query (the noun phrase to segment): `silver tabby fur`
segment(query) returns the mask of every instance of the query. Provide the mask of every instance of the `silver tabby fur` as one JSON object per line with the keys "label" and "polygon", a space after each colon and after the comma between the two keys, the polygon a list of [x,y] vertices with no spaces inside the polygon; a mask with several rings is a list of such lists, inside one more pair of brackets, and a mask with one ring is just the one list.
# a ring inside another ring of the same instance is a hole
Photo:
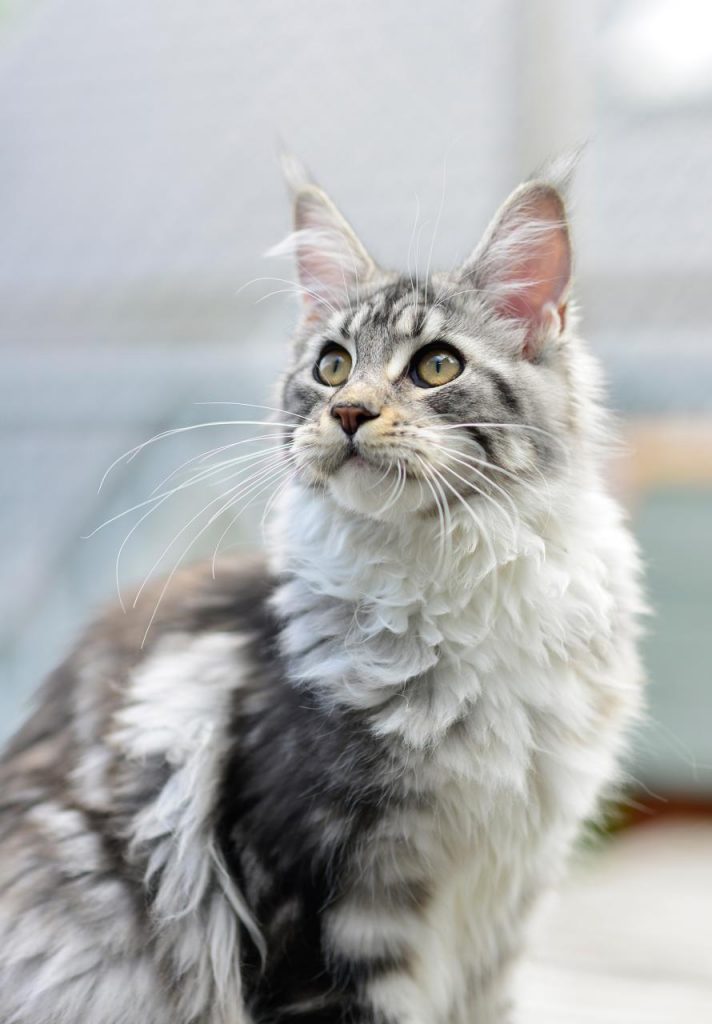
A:
{"label": "silver tabby fur", "polygon": [[[143,646],[145,622],[136,612],[112,612],[95,624],[44,687],[34,713],[7,748],[0,769],[0,1021],[4,1024],[501,1024],[509,1019],[509,977],[533,903],[558,874],[573,837],[615,775],[625,730],[639,704],[637,559],[620,512],[601,484],[605,431],[595,363],[574,333],[569,298],[571,259],[563,201],[556,186],[537,179],[514,192],[465,266],[416,281],[378,268],[326,195],[307,181],[295,181],[296,232],[291,238],[303,291],[303,309],[281,391],[285,475],[267,561],[188,571],[170,588]],[[462,359],[463,373],[442,387],[424,388],[413,379],[413,356],[427,344],[449,345]],[[354,365],[349,380],[334,390],[315,379],[314,366],[328,342],[347,349]],[[335,404],[365,407],[372,417],[349,436],[331,412]]]}

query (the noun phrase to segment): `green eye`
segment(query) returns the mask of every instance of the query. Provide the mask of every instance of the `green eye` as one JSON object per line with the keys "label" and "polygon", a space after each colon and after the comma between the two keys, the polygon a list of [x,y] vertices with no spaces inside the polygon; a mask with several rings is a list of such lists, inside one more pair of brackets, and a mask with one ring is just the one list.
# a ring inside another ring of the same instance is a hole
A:
{"label": "green eye", "polygon": [[350,354],[343,348],[339,346],[332,346],[322,354],[315,369],[315,375],[320,382],[331,387],[336,387],[345,383],[351,373],[352,361]]}
{"label": "green eye", "polygon": [[462,371],[464,362],[450,349],[436,345],[417,353],[412,364],[412,376],[415,383],[421,387],[436,387],[448,383],[456,378]]}

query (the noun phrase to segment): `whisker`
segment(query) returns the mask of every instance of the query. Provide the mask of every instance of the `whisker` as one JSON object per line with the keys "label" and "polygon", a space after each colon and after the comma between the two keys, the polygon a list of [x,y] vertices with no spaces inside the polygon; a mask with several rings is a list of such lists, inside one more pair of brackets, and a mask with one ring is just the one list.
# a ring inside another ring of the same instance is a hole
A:
{"label": "whisker", "polygon": [[[463,452],[458,449],[447,447],[436,442],[438,450],[449,454],[458,455],[465,460],[483,467],[488,470],[500,473],[522,487],[529,489],[534,493],[538,495],[539,493],[531,482],[523,479],[515,473],[497,464],[475,456],[468,452]],[[531,468],[537,471],[550,494],[549,483],[541,472],[536,466],[532,465]]]}
{"label": "whisker", "polygon": [[541,428],[528,424],[476,422],[446,424],[438,427],[437,430],[450,430],[470,427],[511,429],[528,431],[540,434],[557,443],[562,449],[568,459],[570,453],[568,448],[561,439],[551,432]]}
{"label": "whisker", "polygon": [[426,287],[430,276],[435,241],[440,225],[444,207],[446,189],[447,167],[447,152],[443,162],[443,168],[440,201],[433,231],[431,239],[425,277]]}
{"label": "whisker", "polygon": [[273,506],[288,485],[293,481],[298,472],[295,468],[283,482],[276,487],[266,504],[260,522],[260,528],[263,539],[265,542],[265,535],[266,523],[268,516]]}
{"label": "whisker", "polygon": [[[519,512],[514,502],[509,494],[500,486],[490,479],[480,470],[468,462],[452,454],[447,457],[468,468],[475,473],[489,485],[502,495],[509,505],[515,518],[519,521]],[[513,536],[516,536],[516,531],[514,523],[504,511],[501,505],[485,492],[478,489],[482,496],[493,502],[507,518],[513,530]],[[449,467],[442,465],[464,482],[469,483],[466,480]]]}
{"label": "whisker", "polygon": [[429,468],[440,480],[443,485],[455,496],[465,509],[477,527],[479,536],[486,545],[492,561],[492,570],[489,574],[492,579],[492,619],[488,625],[488,629],[492,626],[496,612],[498,589],[497,557],[491,540],[481,521],[469,504],[455,487],[451,485],[437,468],[431,464]]}
{"label": "whisker", "polygon": [[[142,649],[144,645],[163,599],[172,580],[186,556],[198,540],[219,516],[234,503],[235,497],[231,496],[226,503],[219,508],[217,512],[212,515],[208,521],[198,532],[182,552],[165,581],[160,593],[145,631],[142,641]],[[135,606],[141,591],[139,591],[134,602]],[[271,479],[265,486],[269,486],[272,481]],[[205,511],[208,506],[206,506],[200,514]],[[178,534],[174,540],[175,541],[180,534]],[[145,580],[141,590],[147,581]],[[184,532],[185,526],[180,533]],[[225,497],[224,493],[221,497]]]}
{"label": "whisker", "polygon": [[[474,490],[476,494],[492,503],[507,521],[511,529],[513,538],[517,536],[517,529],[514,521],[505,510],[501,504],[474,483],[466,479],[450,466],[441,462],[439,465],[442,470],[450,473],[467,486]],[[513,503],[511,504],[518,519],[518,513]],[[492,483],[482,474],[481,474],[488,483]],[[508,499],[511,503],[511,499],[507,496]],[[474,466],[469,468],[474,470]]]}
{"label": "whisker", "polygon": [[[118,549],[115,561],[115,568],[114,572],[116,588],[120,605],[125,613],[126,609],[121,591],[120,576],[120,566],[123,553],[131,538],[146,519],[151,515],[173,495],[188,485],[180,485],[165,494],[144,513],[130,529]],[[187,483],[191,485],[196,482],[195,478]],[[244,469],[251,470],[255,469],[251,465]],[[276,456],[271,456],[272,462]],[[144,580],[144,587],[147,581],[148,580]],[[212,467],[214,472],[216,467]],[[207,478],[203,475],[202,479]]]}
{"label": "whisker", "polygon": [[[280,445],[268,450],[248,456],[228,459],[224,460],[215,467],[219,473],[226,473],[223,477],[218,476],[210,481],[210,486],[214,487],[228,482],[246,472],[259,471],[260,467],[254,463],[265,462],[264,467],[276,464],[284,458],[288,458],[292,455],[285,453],[284,447]],[[243,464],[248,461],[252,461],[253,465]],[[232,471],[236,465],[240,467],[236,470]]]}
{"label": "whisker", "polygon": [[[171,479],[187,466],[195,462],[199,462],[204,461],[215,455],[219,454],[235,447],[260,441],[267,440],[275,440],[275,435],[272,434],[268,435],[259,435],[243,440],[222,445],[209,450],[194,456],[184,462],[170,473],[150,492],[152,496]],[[279,447],[287,447],[286,443],[278,446],[274,446],[274,451]],[[262,454],[265,454],[273,449],[262,449]]]}
{"label": "whisker", "polygon": [[451,544],[452,525],[447,502],[438,481],[432,475],[431,470],[426,461],[416,454],[417,459],[425,474],[423,478],[428,486],[433,496],[438,514],[438,521],[440,528],[440,550],[437,567],[439,573],[445,561],[446,547],[446,540]]}
{"label": "whisker", "polygon": [[397,475],[392,490],[390,491],[385,504],[380,507],[378,514],[382,514],[394,505],[399,498],[405,485],[406,475],[401,460],[397,460],[396,465]]}
{"label": "whisker", "polygon": [[[239,509],[236,515],[232,517],[218,539],[213,554],[211,562],[211,569],[213,577],[215,576],[215,566],[221,544],[225,537],[249,504]],[[268,475],[270,482],[276,477],[278,478],[282,469],[288,470],[296,456],[293,452],[286,460],[283,460],[283,464],[275,468],[273,473]],[[238,495],[234,500],[241,500],[245,495]]]}
{"label": "whisker", "polygon": [[[419,291],[422,284],[420,279],[418,266],[420,250],[420,243],[423,232],[429,221],[423,221],[418,229],[416,237],[416,243],[415,266],[416,272],[415,291],[413,295],[413,305],[417,308],[419,301]],[[427,289],[427,280],[425,283]]]}
{"label": "whisker", "polygon": [[133,604],[134,608],[151,577],[176,542],[197,519],[209,508],[219,502],[229,494],[231,499],[236,497],[243,488],[249,488],[253,483],[257,482],[273,470],[275,457],[273,455],[272,460],[266,467],[262,466],[255,470],[249,467],[253,474],[211,500],[183,526],[167,546],[152,566],[136,594]]}
{"label": "whisker", "polygon": [[[511,471],[487,460],[479,458],[469,453],[463,453],[456,449],[450,449],[444,446],[439,446],[440,450],[459,454],[464,459],[482,466],[489,470],[498,472],[505,476],[537,497],[541,496],[540,492],[529,480],[525,480]],[[553,500],[550,482],[536,464],[528,460],[528,469],[536,473],[545,489],[547,502],[546,507],[546,518],[545,528],[552,514],[553,508]]]}
{"label": "whisker", "polygon": [[[415,217],[409,243],[407,261],[407,265],[412,291],[417,288],[417,267],[414,267],[412,262],[414,242],[420,216],[420,203],[419,196],[415,192],[416,208]],[[415,268],[415,280],[413,272]]]}
{"label": "whisker", "polygon": [[259,409],[293,416],[303,420],[309,419],[306,415],[299,414],[290,410],[278,407],[233,401],[199,401],[192,404],[200,406],[228,405]]}
{"label": "whisker", "polygon": [[[112,516],[96,527],[88,534],[83,536],[82,539],[89,539],[107,526],[149,504],[155,504],[156,508],[166,499],[179,492],[204,481],[228,466],[235,464],[244,460],[254,460],[265,457],[272,452],[282,450],[285,446],[281,444],[272,448],[237,458],[227,460],[199,471],[187,480],[175,486],[165,493],[156,493],[156,488],[148,498]],[[163,483],[189,463],[187,462],[164,479]],[[201,455],[195,458],[205,457]]]}
{"label": "whisker", "polygon": [[278,421],[250,420],[234,420],[230,421],[214,421],[175,428],[161,432],[118,456],[110,465],[101,478],[98,491],[101,490],[107,478],[114,468],[123,460],[130,462],[148,446],[167,437],[173,436],[193,430],[225,426],[244,426],[253,425],[275,429],[284,428],[292,430],[296,426],[292,423],[286,423]]}
{"label": "whisker", "polygon": [[377,488],[389,474],[393,468],[392,464],[388,464],[384,471],[381,475],[374,483],[369,486],[368,490],[373,490]]}
{"label": "whisker", "polygon": [[[270,276],[263,276],[254,278],[242,285],[236,292],[238,295],[244,290],[254,284],[269,281],[288,285],[290,289],[282,289],[281,291],[291,290],[297,293],[307,294],[318,302],[328,307],[333,314],[338,313],[333,305],[326,300],[323,295],[304,286],[293,280]],[[274,292],[270,294],[277,294],[280,292]],[[270,296],[262,296],[265,298]]]}

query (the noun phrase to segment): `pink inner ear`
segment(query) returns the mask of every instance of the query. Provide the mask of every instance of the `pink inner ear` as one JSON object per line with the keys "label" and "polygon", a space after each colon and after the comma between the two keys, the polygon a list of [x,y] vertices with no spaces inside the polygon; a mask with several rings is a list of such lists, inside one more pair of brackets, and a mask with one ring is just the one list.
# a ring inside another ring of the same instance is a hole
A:
{"label": "pink inner ear", "polygon": [[307,291],[305,298],[309,301],[314,301],[317,296],[329,297],[342,292],[345,286],[343,269],[312,241],[308,244],[299,249],[297,258],[299,275],[302,284]]}
{"label": "pink inner ear", "polygon": [[369,277],[375,266],[346,221],[324,193],[315,187],[306,187],[297,195],[295,203],[295,236],[297,263],[300,281],[303,288],[303,301],[306,318],[312,319],[346,300],[350,290]]}
{"label": "pink inner ear", "polygon": [[502,274],[496,286],[500,294],[495,306],[503,315],[529,322],[533,328],[540,326],[546,315],[546,310],[552,307],[558,311],[563,307],[563,302],[570,277],[571,269],[570,249],[566,229],[559,224],[552,224],[550,229],[542,229],[528,247],[517,256]]}

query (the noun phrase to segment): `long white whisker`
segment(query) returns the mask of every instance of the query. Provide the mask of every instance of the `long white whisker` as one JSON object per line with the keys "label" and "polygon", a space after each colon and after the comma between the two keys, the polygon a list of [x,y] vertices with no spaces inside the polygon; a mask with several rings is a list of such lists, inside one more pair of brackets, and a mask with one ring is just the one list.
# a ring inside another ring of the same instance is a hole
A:
{"label": "long white whisker", "polygon": [[304,420],[308,419],[308,417],[281,407],[275,407],[263,405],[233,401],[198,401],[193,403],[194,405],[201,406],[227,405],[259,409],[292,416]]}
{"label": "long white whisker", "polygon": [[426,273],[425,277],[426,285],[430,277],[433,252],[435,241],[440,224],[444,207],[446,188],[447,166],[447,154],[443,161],[443,168],[441,192],[440,200],[430,245]]}
{"label": "long white whisker", "polygon": [[[515,518],[519,521],[519,512],[513,500],[506,490],[495,482],[491,480],[479,469],[475,466],[454,454],[448,454],[448,458],[453,461],[468,468],[475,473],[491,487],[501,494],[510,507]],[[487,494],[481,490],[482,496],[490,499],[499,508],[509,521],[515,536],[514,522],[504,513],[504,509]],[[463,479],[457,473],[459,479]]]}
{"label": "long white whisker", "polygon": [[147,447],[167,437],[173,436],[193,430],[225,426],[241,426],[254,425],[275,429],[284,428],[294,430],[295,424],[276,421],[252,420],[234,420],[230,421],[214,421],[170,429],[162,432],[137,445],[123,453],[114,460],[103,475],[97,491],[101,490],[108,476],[118,463],[125,459],[127,463],[131,461]]}
{"label": "long white whisker", "polygon": [[263,511],[260,523],[260,528],[263,539],[265,542],[265,533],[267,518],[273,506],[285,489],[297,475],[298,470],[294,469],[284,481],[277,486],[268,500]]}
{"label": "long white whisker", "polygon": [[450,430],[471,427],[510,429],[528,431],[540,434],[557,443],[561,448],[565,454],[568,461],[570,453],[569,450],[562,440],[550,431],[527,424],[476,422],[461,423],[447,424],[438,427],[439,430]]}
{"label": "long white whisker", "polygon": [[[423,221],[418,230],[416,238],[416,254],[415,258],[416,274],[416,280],[415,291],[413,299],[414,306],[417,307],[419,302],[419,292],[421,285],[418,268],[420,247],[420,243],[423,231],[427,224],[427,221]],[[425,283],[427,288],[427,280]]]}
{"label": "long white whisker", "polygon": [[[321,294],[306,287],[293,280],[270,276],[255,277],[241,286],[237,291],[238,295],[249,286],[257,283],[269,281],[288,285],[290,289],[282,289],[281,291],[291,290],[308,295],[320,303],[328,307],[332,313],[336,314],[337,310]],[[280,292],[273,292],[272,294],[277,294]],[[270,296],[262,296],[265,298]]]}
{"label": "long white whisker", "polygon": [[[217,477],[210,481],[211,486],[221,485],[247,472],[258,471],[263,467],[253,464],[264,462],[264,467],[278,463],[283,459],[292,456],[285,453],[285,448],[281,445],[263,452],[255,453],[251,457],[245,456],[224,460],[215,467],[219,472],[227,475]],[[245,464],[249,460],[253,465]],[[240,467],[235,470],[235,466]]]}
{"label": "long white whisker", "polygon": [[391,464],[388,464],[381,475],[376,481],[369,486],[368,490],[370,491],[376,489],[390,473],[393,467]]}
{"label": "long white whisker", "polygon": [[[144,521],[151,515],[172,496],[179,491],[198,482],[198,478],[194,477],[189,481],[176,487],[162,496],[157,496],[155,502],[133,525],[124,538],[117,552],[114,571],[116,588],[120,605],[123,611],[126,611],[121,591],[120,578],[120,568],[123,552],[132,537]],[[208,478],[210,473],[219,471],[220,467],[212,467],[199,475],[201,483]],[[252,470],[253,466],[249,466],[245,469]],[[272,461],[276,456],[271,456]]]}
{"label": "long white whisker", "polygon": [[[523,479],[515,473],[485,459],[479,458],[469,453],[463,453],[458,449],[454,449],[438,444],[438,450],[459,456],[466,461],[483,467],[488,470],[500,473],[518,485],[528,490],[538,498],[540,494],[539,490],[528,480]],[[553,502],[550,483],[540,469],[534,463],[529,463],[529,468],[535,472],[541,480],[546,492],[547,500],[547,517],[552,514]]]}
{"label": "long white whisker", "polygon": [[393,487],[388,496],[386,501],[379,510],[379,515],[384,513],[396,503],[405,485],[406,476],[402,462],[399,459],[396,464],[397,476]]}
{"label": "long white whisker", "polygon": [[[255,300],[255,305],[261,304],[269,299],[278,295],[287,294],[299,295],[306,294],[313,296],[314,294],[307,289],[296,286],[289,288],[282,288],[273,290],[261,296]],[[334,313],[337,311],[321,296],[318,300],[328,307]]]}
{"label": "long white whisker", "polygon": [[[498,590],[498,578],[497,568],[498,564],[494,547],[481,521],[469,504],[463,497],[456,488],[451,485],[442,474],[437,467],[430,464],[430,468],[443,485],[456,497],[468,513],[477,527],[479,536],[486,545],[492,560],[492,570],[490,574],[492,578],[492,616],[496,613]],[[491,629],[493,618],[488,625]]]}
{"label": "long white whisker", "polygon": [[182,527],[162,552],[158,559],[154,562],[134,598],[133,607],[135,607],[150,578],[177,541],[190,527],[201,516],[211,507],[224,499],[229,494],[232,501],[242,489],[249,487],[256,481],[260,480],[273,470],[274,466],[271,462],[267,467],[262,467],[256,471],[252,475],[211,500]]}
{"label": "long white whisker", "polygon": [[[155,495],[165,484],[185,468],[195,462],[203,462],[215,455],[225,452],[235,447],[266,440],[275,441],[275,434],[259,435],[243,440],[222,445],[196,455],[185,461],[169,473],[151,492],[151,496]],[[279,447],[287,448],[286,443],[282,443],[274,448],[261,449],[260,453],[265,454]]]}
{"label": "long white whisker", "polygon": [[[499,511],[509,524],[513,539],[517,534],[517,529],[514,521],[505,510],[502,505],[473,482],[466,479],[448,464],[440,461],[439,468],[450,473],[461,482],[472,489],[481,497],[491,502],[494,506]],[[480,474],[487,483],[493,483],[487,479],[484,474]],[[515,515],[518,515],[516,508],[512,503],[514,509]],[[475,467],[467,467],[476,472]],[[506,496],[510,502],[511,502],[510,496]]]}
{"label": "long white whisker", "polygon": [[[408,272],[412,290],[416,289],[417,275],[417,269],[413,265],[413,248],[420,215],[420,203],[419,196],[415,193],[416,207],[415,217],[409,243],[407,262]],[[414,277],[414,268],[415,270],[415,280]]]}
{"label": "long white whisker", "polygon": [[[232,517],[218,539],[213,552],[211,563],[212,575],[215,576],[215,566],[221,544],[225,537],[248,505],[241,506],[236,515]],[[285,459],[281,460],[281,465],[272,468],[274,471],[272,475],[268,475],[268,479],[272,480],[279,477],[281,470],[289,470],[293,461],[297,456],[293,453]],[[241,500],[244,495],[240,495],[237,499],[233,499],[232,504],[236,500]]]}
{"label": "long white whisker", "polygon": [[[208,521],[197,533],[183,551],[165,581],[145,631],[142,641],[141,647],[143,648],[149,632],[154,621],[166,592],[174,576],[188,553],[199,539],[210,526],[235,500],[233,496],[212,515]],[[273,479],[271,479],[265,486],[269,486]]]}
{"label": "long white whisker", "polygon": [[437,569],[439,574],[445,561],[446,553],[446,543],[451,545],[452,531],[452,524],[448,504],[444,494],[437,480],[432,474],[431,469],[423,458],[416,454],[417,459],[424,473],[424,479],[433,496],[438,514],[438,520],[440,528],[440,550]]}
{"label": "long white whisker", "polygon": [[[112,516],[104,521],[81,539],[89,539],[104,528],[122,518],[148,505],[153,505],[157,508],[166,499],[177,493],[204,481],[217,474],[226,467],[245,460],[255,460],[266,456],[272,452],[283,449],[285,445],[281,444],[270,448],[235,459],[229,459],[199,471],[192,476],[188,480],[176,485],[166,492],[158,493],[154,490],[148,498]],[[189,460],[163,480],[162,485],[178,471],[194,460]]]}
{"label": "long white whisker", "polygon": [[[475,456],[468,452],[463,452],[459,449],[453,448],[439,444],[435,440],[438,450],[450,454],[459,456],[468,462],[473,463],[488,470],[500,473],[510,479],[521,487],[529,489],[534,493],[538,495],[538,491],[530,481],[524,480],[515,473],[497,464]],[[546,478],[542,475],[542,480],[548,485]],[[531,468],[536,470],[540,473],[537,467],[533,466]]]}

